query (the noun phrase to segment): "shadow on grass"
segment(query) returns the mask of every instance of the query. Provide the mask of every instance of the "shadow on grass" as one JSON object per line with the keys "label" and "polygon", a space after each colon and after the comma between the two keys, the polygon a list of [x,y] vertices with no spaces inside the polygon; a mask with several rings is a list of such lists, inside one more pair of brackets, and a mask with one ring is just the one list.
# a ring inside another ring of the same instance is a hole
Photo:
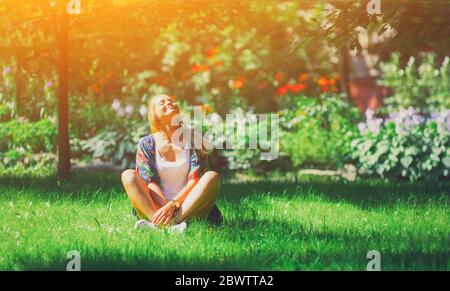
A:
{"label": "shadow on grass", "polygon": [[[262,244],[255,229],[263,232],[266,230],[257,225],[274,226],[259,220],[245,219],[236,225],[240,230],[229,236],[221,236],[220,243],[227,245],[231,243],[239,249],[239,244],[246,244],[259,241],[258,246],[235,253],[230,253],[229,248],[225,248],[221,254],[221,249],[211,257],[199,256],[194,255],[190,257],[180,256],[180,252],[175,249],[161,258],[158,254],[141,252],[137,254],[132,249],[127,253],[120,249],[89,248],[87,252],[81,250],[81,270],[247,270],[251,271],[266,270],[364,270],[369,260],[366,258],[368,250],[373,249],[381,250],[382,258],[382,270],[448,270],[449,265],[449,253],[443,249],[428,251],[423,251],[420,245],[411,240],[409,244],[415,246],[402,250],[398,250],[395,238],[379,242],[384,237],[383,233],[374,233],[371,238],[357,233],[339,233],[328,230],[312,232],[281,221],[276,227],[293,236],[298,236],[298,240],[282,241],[283,247],[275,248]],[[44,262],[35,257],[31,258],[24,254],[14,257],[14,265],[20,269],[29,270],[65,270],[68,261],[64,258],[47,257]],[[216,242],[211,242],[211,248],[217,248]],[[246,234],[246,240],[242,241],[239,236]]]}
{"label": "shadow on grass", "polygon": [[101,171],[93,173],[83,172],[85,171],[74,171],[68,180],[59,180],[55,175],[42,177],[28,176],[0,176],[0,190],[7,188],[11,188],[16,190],[35,191],[37,197],[46,198],[55,194],[62,197],[76,199],[100,194],[101,195],[111,195],[111,192],[124,192],[124,190],[120,180],[120,175],[116,173],[107,171]]}
{"label": "shadow on grass", "polygon": [[266,194],[270,193],[271,196],[280,196],[291,197],[304,196],[302,197],[312,196],[319,197],[330,202],[345,201],[362,208],[377,207],[388,207],[400,203],[412,203],[419,204],[424,203],[430,200],[448,202],[450,191],[450,181],[428,181],[406,182],[374,180],[361,180],[352,182],[340,180],[331,180],[322,179],[318,180],[310,179],[309,181],[287,182],[262,181],[258,182],[248,182],[236,184],[225,184],[222,188],[222,192],[223,198],[231,202],[235,202],[239,200],[244,196]]}
{"label": "shadow on grass", "polygon": [[[351,270],[364,271],[369,260],[365,258],[365,254],[361,253],[359,258],[355,257],[349,260],[341,260],[334,254],[330,253],[325,256],[313,253],[307,255],[299,258],[297,263],[291,263],[287,266],[279,265],[271,267],[271,264],[250,266],[245,264],[245,262],[251,262],[254,256],[245,256],[229,257],[223,261],[205,260],[188,260],[173,259],[169,262],[165,259],[137,258],[124,258],[120,252],[108,254],[108,257],[90,257],[82,256],[81,263],[81,270],[85,271],[90,270],[103,270],[107,271],[122,270],[175,271],[201,271],[205,270],[214,271],[224,270],[235,271],[246,271],[297,270]],[[415,270],[419,271],[448,270],[448,263],[443,261],[442,258],[445,254],[441,252],[435,252],[426,256],[421,256],[416,253],[406,252],[400,253],[384,253],[382,260],[382,270]],[[20,266],[20,270],[32,270],[65,271],[68,261],[57,260],[43,263],[39,261],[30,261],[25,257],[16,258],[15,265]],[[273,257],[277,254],[270,253]],[[259,257],[263,254],[258,253]]]}
{"label": "shadow on grass", "polygon": [[[431,200],[448,202],[449,197],[450,181],[427,180],[414,182],[396,181],[385,181],[373,179],[352,181],[318,178],[308,178],[297,181],[265,181],[230,183],[226,181],[222,184],[220,198],[236,204],[241,198],[256,195],[269,194],[273,196],[296,197],[301,196],[314,196],[330,201],[342,201],[351,203],[362,208],[383,206],[388,207],[399,203],[412,203],[419,204]],[[65,181],[59,181],[56,176],[38,177],[22,177],[0,176],[0,191],[4,188],[12,188],[16,190],[24,190],[35,191],[37,196],[45,199],[50,195],[59,195],[76,200],[81,197],[86,198],[97,195],[113,195],[118,192],[124,192],[120,179],[120,175],[113,172],[105,172],[90,173],[82,171],[75,171],[70,179]]]}

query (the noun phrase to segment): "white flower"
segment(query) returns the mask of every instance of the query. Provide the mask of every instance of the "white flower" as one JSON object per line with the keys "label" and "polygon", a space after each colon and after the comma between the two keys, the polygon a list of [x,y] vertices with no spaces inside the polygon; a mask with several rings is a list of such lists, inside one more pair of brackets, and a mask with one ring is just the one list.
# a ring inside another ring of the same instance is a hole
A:
{"label": "white flower", "polygon": [[131,105],[127,105],[125,109],[126,114],[128,115],[132,115],[132,114],[134,111],[134,107]]}
{"label": "white flower", "polygon": [[121,107],[121,104],[119,100],[115,99],[114,100],[112,104],[112,108],[116,111],[118,112]]}
{"label": "white flower", "polygon": [[374,134],[378,134],[380,132],[380,128],[383,121],[382,119],[378,118],[376,119],[371,119],[367,121],[367,126],[370,131]]}
{"label": "white flower", "polygon": [[145,117],[147,115],[148,111],[147,107],[145,105],[141,105],[140,109],[139,110],[140,115],[143,117]]}
{"label": "white flower", "polygon": [[120,117],[124,117],[126,113],[124,109],[123,108],[119,108],[117,112]]}
{"label": "white flower", "polygon": [[358,125],[358,128],[361,134],[364,134],[366,131],[367,127],[365,123],[364,122],[360,122]]}
{"label": "white flower", "polygon": [[374,117],[375,113],[373,109],[369,108],[368,108],[365,113],[367,119],[372,119]]}
{"label": "white flower", "polygon": [[214,124],[216,124],[222,121],[222,119],[219,114],[215,113],[209,115],[209,120]]}

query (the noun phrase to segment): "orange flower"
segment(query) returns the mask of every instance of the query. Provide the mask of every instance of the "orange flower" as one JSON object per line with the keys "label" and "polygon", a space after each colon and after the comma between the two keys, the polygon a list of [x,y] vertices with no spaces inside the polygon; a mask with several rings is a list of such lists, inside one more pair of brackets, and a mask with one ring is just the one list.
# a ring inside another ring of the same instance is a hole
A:
{"label": "orange flower", "polygon": [[234,81],[233,79],[232,87],[238,89],[242,88],[244,86],[245,82],[245,78],[243,77],[237,77]]}
{"label": "orange flower", "polygon": [[280,87],[277,92],[280,96],[287,94],[289,90],[290,91],[294,93],[298,93],[306,88],[306,84],[301,83],[297,84],[289,84],[289,83]]}
{"label": "orange flower", "polygon": [[277,72],[276,72],[274,77],[276,81],[281,81],[283,78],[283,73],[279,71]]}
{"label": "orange flower", "polygon": [[233,87],[237,89],[241,88],[244,84],[244,82],[240,80],[234,80],[233,83]]}
{"label": "orange flower", "polygon": [[192,72],[196,73],[197,72],[207,71],[209,70],[209,66],[207,65],[204,66],[199,64],[195,64],[192,68]]}
{"label": "orange flower", "polygon": [[326,86],[328,83],[328,79],[327,81],[326,77],[322,77],[317,81],[317,85],[318,84],[321,86]]}
{"label": "orange flower", "polygon": [[90,87],[91,90],[95,93],[99,93],[100,91],[100,89],[98,85],[96,84],[92,84]]}
{"label": "orange flower", "polygon": [[213,64],[217,67],[219,67],[223,66],[224,62],[223,64],[223,61],[218,61]]}
{"label": "orange flower", "polygon": [[321,86],[320,91],[323,92],[327,92],[328,91],[328,87],[325,85],[323,86]]}
{"label": "orange flower", "polygon": [[101,85],[101,86],[105,84],[106,82],[106,80],[104,79],[100,79],[99,81],[99,85]]}
{"label": "orange flower", "polygon": [[294,93],[298,93],[306,88],[306,85],[301,83],[295,85],[293,85],[291,89]]}
{"label": "orange flower", "polygon": [[305,73],[301,74],[298,78],[298,81],[301,82],[306,81],[308,78],[309,77],[307,73]]}
{"label": "orange flower", "polygon": [[207,51],[207,57],[210,58],[217,54],[218,53],[218,49],[217,48],[213,48]]}
{"label": "orange flower", "polygon": [[277,93],[279,96],[283,96],[286,95],[289,89],[287,85],[285,85],[280,87],[279,87],[277,91]]}
{"label": "orange flower", "polygon": [[213,108],[210,106],[205,104],[205,105],[202,106],[202,111],[207,114],[213,112]]}
{"label": "orange flower", "polygon": [[198,72],[202,70],[202,66],[198,64],[195,64],[192,68],[192,72]]}
{"label": "orange flower", "polygon": [[173,99],[176,100],[176,96],[169,96]]}
{"label": "orange flower", "polygon": [[336,84],[336,80],[334,79],[329,79],[328,81],[328,85],[334,86]]}

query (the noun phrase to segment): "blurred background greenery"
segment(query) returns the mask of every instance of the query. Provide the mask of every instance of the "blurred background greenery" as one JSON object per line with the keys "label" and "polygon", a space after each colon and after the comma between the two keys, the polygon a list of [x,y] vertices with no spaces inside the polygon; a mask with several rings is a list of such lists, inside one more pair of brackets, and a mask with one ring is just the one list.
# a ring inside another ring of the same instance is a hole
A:
{"label": "blurred background greenery", "polygon": [[[365,1],[181,1],[127,0],[81,1],[81,15],[68,15],[64,12],[67,1],[53,0],[0,1],[0,156],[2,172],[30,171],[56,167],[58,148],[71,148],[61,154],[74,164],[101,160],[121,168],[134,167],[137,140],[149,132],[145,104],[154,94],[165,93],[175,97],[187,111],[192,104],[202,106],[205,114],[251,113],[275,113],[280,115],[280,157],[272,161],[260,161],[260,150],[230,150],[213,152],[210,158],[212,166],[222,172],[243,171],[254,174],[295,172],[307,168],[327,170],[353,165],[359,174],[402,179],[436,178],[448,180],[450,165],[449,132],[450,123],[449,18],[450,5],[444,1],[384,1],[380,15],[368,15]],[[58,139],[58,130],[68,127],[68,146]],[[66,93],[68,113],[64,111]],[[68,115],[68,124],[60,115]]]}

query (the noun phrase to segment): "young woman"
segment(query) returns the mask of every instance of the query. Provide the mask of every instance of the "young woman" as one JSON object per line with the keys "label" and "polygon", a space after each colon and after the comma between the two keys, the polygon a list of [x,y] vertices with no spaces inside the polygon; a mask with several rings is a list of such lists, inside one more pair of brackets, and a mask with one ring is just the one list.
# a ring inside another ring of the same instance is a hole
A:
{"label": "young woman", "polygon": [[186,135],[181,135],[181,139],[176,137],[180,131],[187,129],[181,125],[173,126],[171,121],[181,112],[175,100],[165,95],[156,95],[149,101],[148,116],[152,133],[144,137],[139,141],[136,158],[136,168],[124,170],[121,179],[127,194],[139,218],[147,218],[146,225],[151,227],[158,226],[166,227],[172,224],[178,224],[188,219],[197,218],[208,218],[210,222],[218,223],[222,222],[222,216],[214,203],[219,191],[220,181],[218,173],[211,171],[206,171],[205,161],[194,149]]}

